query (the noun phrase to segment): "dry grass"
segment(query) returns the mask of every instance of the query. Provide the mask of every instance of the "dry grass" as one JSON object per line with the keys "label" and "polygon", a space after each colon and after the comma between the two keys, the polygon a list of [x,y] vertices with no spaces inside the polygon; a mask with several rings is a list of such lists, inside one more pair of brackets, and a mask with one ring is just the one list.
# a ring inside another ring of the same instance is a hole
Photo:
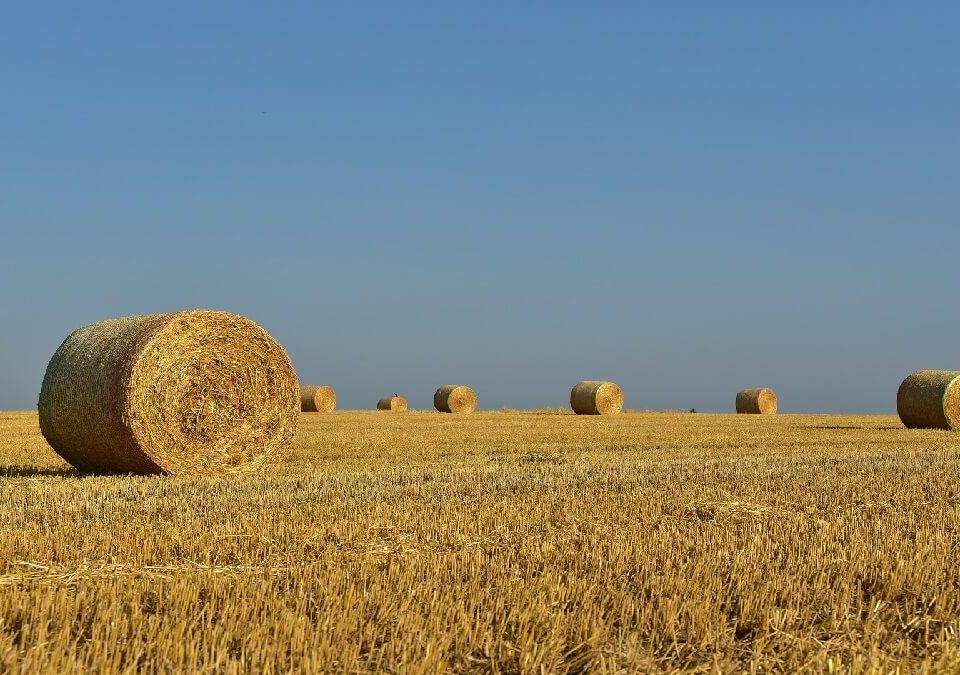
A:
{"label": "dry grass", "polygon": [[27,672],[104,671],[123,672],[695,672],[870,672],[952,670],[960,665],[960,435],[904,429],[894,417],[775,416],[637,414],[608,417],[482,413],[467,416],[336,412],[302,419],[290,454],[270,472],[228,477],[78,477],[43,443],[34,414],[0,414],[0,664]]}

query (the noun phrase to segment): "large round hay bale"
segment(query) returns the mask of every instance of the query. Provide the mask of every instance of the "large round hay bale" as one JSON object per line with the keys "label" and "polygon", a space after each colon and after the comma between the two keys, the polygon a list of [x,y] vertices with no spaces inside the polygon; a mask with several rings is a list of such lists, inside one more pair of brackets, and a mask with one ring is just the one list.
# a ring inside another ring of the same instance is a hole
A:
{"label": "large round hay bale", "polygon": [[778,406],[778,400],[775,392],[769,388],[751,388],[742,390],[737,393],[735,406],[737,414],[762,414],[771,415],[776,414]]}
{"label": "large round hay bale", "polygon": [[407,402],[404,397],[394,394],[393,396],[385,397],[380,399],[377,404],[377,409],[384,411],[403,412],[407,410]]}
{"label": "large round hay bale", "polygon": [[570,405],[575,413],[586,415],[609,415],[618,414],[622,411],[624,398],[622,391],[618,385],[612,382],[602,381],[580,381],[572,388],[570,396]]}
{"label": "large round hay bale", "polygon": [[452,413],[472,413],[476,408],[478,400],[476,392],[472,388],[462,385],[443,385],[437,389],[434,395],[434,406],[439,412]]}
{"label": "large round hay bale", "polygon": [[919,370],[906,377],[900,385],[897,396],[897,410],[902,423],[909,428],[929,428],[949,430],[960,430],[960,371],[930,370]]}
{"label": "large round hay bale", "polygon": [[70,333],[51,358],[44,377],[38,405],[41,432],[56,452],[80,471],[124,474],[187,473],[213,474],[251,472],[273,463],[293,436],[299,412],[299,385],[291,361],[282,347],[261,327],[246,318],[225,312],[199,310],[118,318],[94,323]]}
{"label": "large round hay bale", "polygon": [[331,412],[336,408],[336,394],[333,388],[322,385],[317,386],[309,386],[301,387],[300,391],[301,397],[301,412],[320,412],[324,413]]}

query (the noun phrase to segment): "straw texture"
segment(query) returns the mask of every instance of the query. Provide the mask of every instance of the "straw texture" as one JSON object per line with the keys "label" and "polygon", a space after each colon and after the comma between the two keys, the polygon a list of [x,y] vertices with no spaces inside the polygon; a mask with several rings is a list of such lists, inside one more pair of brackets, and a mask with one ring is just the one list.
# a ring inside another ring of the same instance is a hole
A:
{"label": "straw texture", "polygon": [[299,411],[299,384],[287,353],[264,329],[246,318],[224,312],[198,310],[111,319],[80,328],[66,338],[48,364],[38,403],[41,432],[56,452],[82,472],[129,474],[188,473],[211,474],[251,472],[273,463],[293,436]]}
{"label": "straw texture", "polygon": [[585,415],[609,415],[618,414],[622,411],[624,398],[622,391],[618,385],[612,382],[602,381],[581,381],[572,388],[570,396],[570,405],[575,413]]}
{"label": "straw texture", "polygon": [[377,410],[399,412],[403,412],[407,410],[407,402],[405,398],[395,394],[394,396],[386,397],[380,399],[377,404]]}
{"label": "straw texture", "polygon": [[463,385],[443,385],[437,389],[434,395],[434,406],[439,412],[450,413],[471,413],[476,409],[478,400],[476,392],[470,387]]}
{"label": "straw texture", "polygon": [[930,370],[919,370],[906,377],[898,388],[897,401],[898,416],[907,428],[928,428],[950,430],[960,429],[960,371]]}
{"label": "straw texture", "polygon": [[336,407],[336,394],[333,388],[322,385],[301,387],[301,412],[319,412],[323,413],[332,412]]}
{"label": "straw texture", "polygon": [[735,405],[737,414],[762,414],[769,415],[776,414],[778,406],[778,400],[775,392],[769,388],[751,388],[742,390],[737,393]]}

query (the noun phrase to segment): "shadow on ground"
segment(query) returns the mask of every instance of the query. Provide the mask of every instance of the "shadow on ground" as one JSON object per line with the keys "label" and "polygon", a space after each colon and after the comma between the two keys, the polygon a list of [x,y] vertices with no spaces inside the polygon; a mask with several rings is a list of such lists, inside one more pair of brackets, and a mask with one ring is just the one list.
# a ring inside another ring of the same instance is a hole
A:
{"label": "shadow on ground", "polygon": [[870,429],[879,430],[891,430],[902,429],[905,427],[899,426],[880,426],[858,425],[794,425],[793,428],[802,429],[833,430],[866,430]]}
{"label": "shadow on ground", "polygon": [[72,468],[46,468],[17,465],[11,466],[0,466],[0,478],[53,477],[80,477],[86,475]]}

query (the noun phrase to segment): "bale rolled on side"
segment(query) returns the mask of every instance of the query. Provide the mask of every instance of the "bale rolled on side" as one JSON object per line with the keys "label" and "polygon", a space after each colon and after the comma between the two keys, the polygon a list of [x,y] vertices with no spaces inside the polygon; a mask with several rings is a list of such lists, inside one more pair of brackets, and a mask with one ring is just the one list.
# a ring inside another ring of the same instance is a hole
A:
{"label": "bale rolled on side", "polygon": [[299,385],[291,361],[282,347],[260,326],[246,318],[225,312],[197,310],[111,319],[80,328],[68,336],[50,360],[43,381],[38,406],[41,432],[56,452],[80,471],[125,474],[188,473],[211,474],[253,472],[275,461],[293,436],[299,412]]}
{"label": "bale rolled on side", "polygon": [[439,412],[450,413],[472,413],[476,408],[478,400],[476,392],[470,387],[463,385],[443,385],[437,389],[434,395],[434,406]]}
{"label": "bale rolled on side", "polygon": [[324,413],[331,412],[336,408],[336,393],[332,387],[321,385],[316,386],[311,386],[301,387],[300,391],[301,397],[301,412],[320,412]]}
{"label": "bale rolled on side", "polygon": [[385,397],[380,399],[377,404],[377,409],[384,411],[403,412],[407,410],[407,402],[404,397],[394,394],[393,396]]}
{"label": "bale rolled on side", "polygon": [[621,389],[616,383],[605,381],[580,381],[572,388],[570,396],[570,405],[575,413],[585,415],[612,415],[622,412],[624,397]]}
{"label": "bale rolled on side", "polygon": [[960,429],[960,371],[932,370],[919,370],[907,376],[900,385],[897,396],[897,410],[902,423],[909,428],[928,428],[950,430]]}
{"label": "bale rolled on side", "polygon": [[778,400],[775,392],[769,388],[751,388],[742,390],[737,393],[735,406],[737,414],[760,414],[771,415],[776,414],[778,406]]}

